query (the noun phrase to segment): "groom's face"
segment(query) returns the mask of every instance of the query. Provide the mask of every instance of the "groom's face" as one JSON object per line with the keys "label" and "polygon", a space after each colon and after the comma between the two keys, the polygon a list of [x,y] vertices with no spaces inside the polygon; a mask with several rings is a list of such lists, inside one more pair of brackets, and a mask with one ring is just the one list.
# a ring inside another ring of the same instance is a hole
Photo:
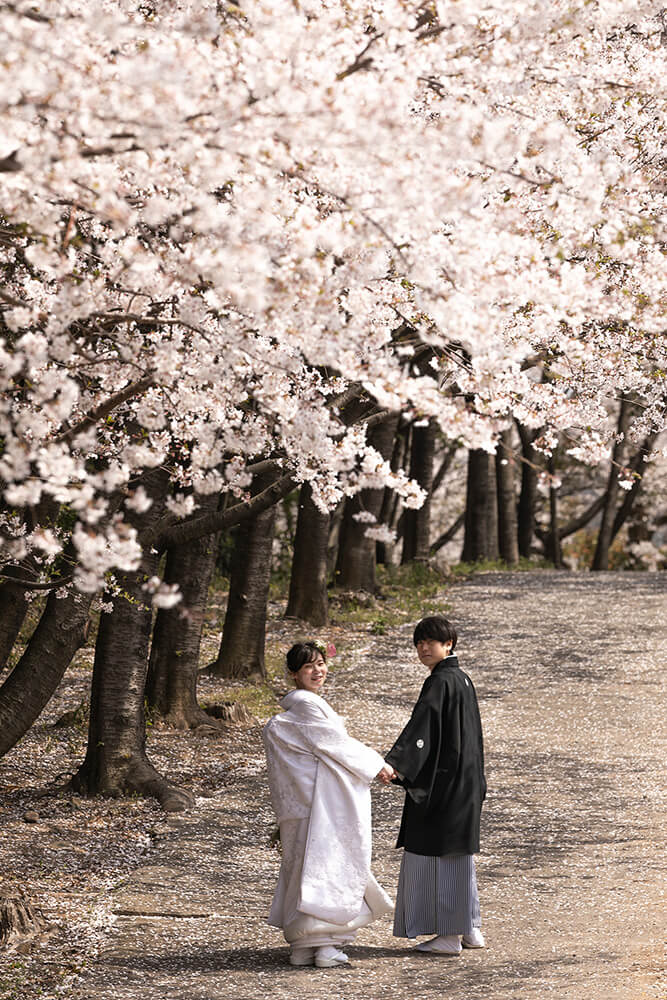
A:
{"label": "groom's face", "polygon": [[416,647],[417,654],[421,662],[431,670],[443,659],[450,653],[451,643],[443,643],[436,639],[422,639],[417,642]]}

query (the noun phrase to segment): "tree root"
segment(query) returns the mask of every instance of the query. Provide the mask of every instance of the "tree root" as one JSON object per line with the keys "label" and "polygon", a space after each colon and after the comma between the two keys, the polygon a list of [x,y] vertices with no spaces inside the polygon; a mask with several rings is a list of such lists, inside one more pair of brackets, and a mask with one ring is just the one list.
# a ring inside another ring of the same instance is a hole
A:
{"label": "tree root", "polygon": [[130,767],[124,784],[127,790],[143,796],[156,798],[166,813],[181,812],[194,806],[194,795],[187,790],[175,785],[160,775],[146,759],[141,759],[135,761]]}
{"label": "tree root", "polygon": [[198,706],[194,708],[188,709],[182,707],[171,710],[162,716],[161,720],[167,727],[179,730],[196,730],[202,727],[206,727],[210,729],[222,729],[222,725],[219,721],[206,711]]}
{"label": "tree root", "polygon": [[154,720],[167,727],[178,730],[195,730],[205,729],[211,731],[224,731],[228,724],[235,724],[249,726],[256,724],[256,720],[249,710],[241,702],[223,701],[202,708],[198,705],[190,706],[179,705],[163,714],[155,709]]}
{"label": "tree root", "polygon": [[225,701],[221,703],[208,706],[205,713],[208,719],[208,724],[211,725],[211,717],[222,722],[251,725],[256,721],[248,709],[241,702]]}
{"label": "tree root", "polygon": [[46,929],[46,924],[42,917],[30,903],[20,897],[5,897],[0,899],[0,946],[12,945],[17,939],[40,933]]}
{"label": "tree root", "polygon": [[159,774],[146,758],[137,754],[121,768],[117,768],[103,780],[91,776],[94,769],[85,762],[71,780],[70,787],[80,794],[88,797],[99,796],[120,797],[125,794],[137,794],[143,797],[154,797],[168,813],[184,811],[194,806],[194,795],[187,790],[175,785]]}

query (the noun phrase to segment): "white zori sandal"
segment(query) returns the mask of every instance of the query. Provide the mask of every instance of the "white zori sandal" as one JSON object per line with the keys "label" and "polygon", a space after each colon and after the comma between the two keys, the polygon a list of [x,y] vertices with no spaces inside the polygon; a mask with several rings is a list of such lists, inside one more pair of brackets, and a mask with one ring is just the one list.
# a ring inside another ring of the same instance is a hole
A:
{"label": "white zori sandal", "polygon": [[468,934],[464,934],[462,937],[462,944],[463,948],[478,949],[485,947],[485,940],[480,928],[473,928],[472,932]]}
{"label": "white zori sandal", "polygon": [[414,950],[420,952],[448,956],[457,956],[461,954],[462,947],[459,935],[440,935],[417,945]]}
{"label": "white zori sandal", "polygon": [[324,946],[317,949],[315,953],[315,966],[319,968],[331,968],[347,964],[349,960],[347,955],[334,946]]}

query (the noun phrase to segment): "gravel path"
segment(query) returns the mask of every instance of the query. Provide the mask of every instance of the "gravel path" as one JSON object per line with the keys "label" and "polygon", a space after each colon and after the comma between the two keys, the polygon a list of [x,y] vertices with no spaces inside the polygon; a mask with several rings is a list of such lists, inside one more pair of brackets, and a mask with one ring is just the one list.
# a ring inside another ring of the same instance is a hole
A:
{"label": "gravel path", "polygon": [[[83,1000],[124,1000],[149,994],[157,1000],[258,1000],[262,998],[323,1000],[456,998],[460,1000],[664,1000],[667,990],[661,946],[666,920],[660,892],[667,873],[665,804],[660,795],[665,759],[665,706],[661,668],[667,661],[667,574],[584,574],[545,572],[481,574],[447,592],[447,610],[459,629],[460,661],[476,682],[485,731],[489,793],[483,816],[478,876],[487,949],[449,960],[412,953],[409,942],[392,938],[390,916],[359,932],[348,969],[291,969],[281,934],[264,923],[280,862],[267,843],[274,822],[268,798],[259,730],[234,730],[209,746],[220,757],[220,786],[210,798],[200,798],[196,812],[165,821],[162,845],[114,896],[115,922],[102,951],[72,995]],[[387,750],[407,717],[425,675],[411,648],[411,627],[405,625],[380,636],[357,633],[347,650],[342,642],[328,689],[329,700],[347,719],[350,732],[380,750]],[[393,849],[401,809],[401,792],[374,788],[374,873],[389,892],[394,893],[401,854]]]}

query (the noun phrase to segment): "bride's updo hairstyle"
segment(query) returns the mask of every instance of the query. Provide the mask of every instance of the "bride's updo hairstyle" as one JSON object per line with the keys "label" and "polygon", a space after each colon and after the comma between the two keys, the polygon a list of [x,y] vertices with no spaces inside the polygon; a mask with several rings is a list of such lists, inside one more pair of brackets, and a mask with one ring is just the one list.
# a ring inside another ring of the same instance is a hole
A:
{"label": "bride's updo hairstyle", "polygon": [[322,649],[313,641],[306,641],[308,642],[294,644],[286,654],[286,664],[287,668],[290,673],[296,673],[306,664],[314,660],[318,654],[322,656],[322,658],[326,663],[326,652]]}

